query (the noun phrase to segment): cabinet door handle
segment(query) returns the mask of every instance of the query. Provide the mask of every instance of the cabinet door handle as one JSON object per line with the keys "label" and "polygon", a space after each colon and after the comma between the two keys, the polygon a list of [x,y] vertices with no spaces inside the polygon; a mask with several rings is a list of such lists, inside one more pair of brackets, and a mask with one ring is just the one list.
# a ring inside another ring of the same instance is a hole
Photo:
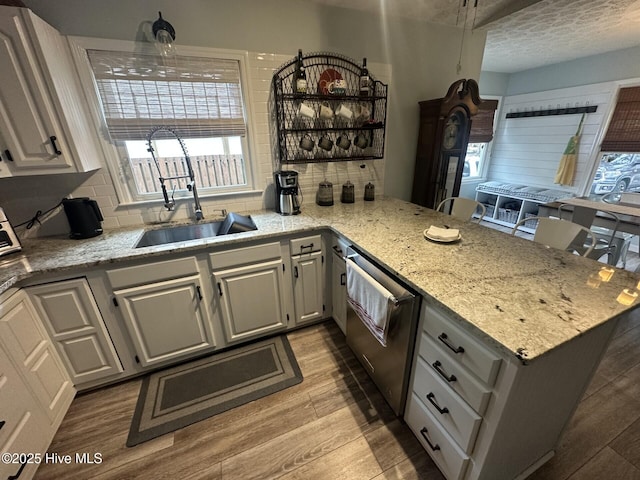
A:
{"label": "cabinet door handle", "polygon": [[201,300],[203,299],[202,290],[201,292],[201,288],[198,284],[196,287],[196,288],[199,300]]}
{"label": "cabinet door handle", "polygon": [[12,162],[14,161],[12,156],[10,150],[6,149],[4,152],[5,156],[6,156],[8,161]]}
{"label": "cabinet door handle", "polygon": [[340,278],[340,285],[342,286],[346,285],[346,273],[341,273]]}
{"label": "cabinet door handle", "polygon": [[221,283],[219,282],[217,282],[218,292],[219,290],[219,295],[222,296],[223,294],[222,288],[221,287]]}
{"label": "cabinet door handle", "polygon": [[442,408],[436,403],[435,399],[435,395],[432,391],[430,393],[426,395],[427,400],[433,405],[440,414],[445,414],[449,413],[449,409],[446,407]]}
{"label": "cabinet door handle", "polygon": [[55,154],[57,155],[61,155],[62,153],[57,146],[56,141],[57,141],[57,137],[55,136],[49,136],[50,142]]}
{"label": "cabinet door handle", "polygon": [[433,445],[427,436],[428,431],[426,427],[423,427],[420,431],[421,434],[429,446],[432,450],[432,451],[436,451],[440,450],[440,448],[438,444]]}
{"label": "cabinet door handle", "polygon": [[443,333],[438,336],[438,339],[443,343],[451,350],[456,354],[460,353],[464,353],[464,349],[462,346],[454,347],[450,342],[446,333],[443,332]]}
{"label": "cabinet door handle", "polygon": [[298,278],[298,270],[297,266],[294,266],[294,277],[297,278]]}
{"label": "cabinet door handle", "polygon": [[437,372],[448,382],[450,383],[454,382],[458,379],[453,374],[449,376],[441,369],[442,365],[440,361],[435,361],[432,365]]}
{"label": "cabinet door handle", "polygon": [[27,461],[23,462],[25,463],[22,463],[19,469],[15,475],[11,475],[7,477],[7,480],[17,480],[21,475],[24,469],[27,465]]}

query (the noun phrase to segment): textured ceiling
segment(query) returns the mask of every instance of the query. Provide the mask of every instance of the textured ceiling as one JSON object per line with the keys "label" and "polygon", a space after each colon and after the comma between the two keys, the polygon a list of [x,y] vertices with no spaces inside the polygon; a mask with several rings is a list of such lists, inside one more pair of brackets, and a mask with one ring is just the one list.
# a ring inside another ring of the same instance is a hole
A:
{"label": "textured ceiling", "polygon": [[474,7],[475,0],[312,0],[318,3],[379,13],[384,9],[384,14],[421,19],[426,21],[462,27],[466,23],[467,28],[482,28],[488,31],[482,70],[511,73],[611,51],[640,45],[640,0],[477,0],[477,7]]}

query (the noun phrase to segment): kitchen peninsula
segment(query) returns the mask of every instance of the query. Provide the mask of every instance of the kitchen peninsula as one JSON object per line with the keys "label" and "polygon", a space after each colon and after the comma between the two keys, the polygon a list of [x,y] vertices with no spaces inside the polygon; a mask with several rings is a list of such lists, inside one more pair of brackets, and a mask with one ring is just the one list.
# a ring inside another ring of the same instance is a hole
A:
{"label": "kitchen peninsula", "polygon": [[[60,238],[26,239],[22,255],[8,257],[0,263],[0,293],[43,281],[56,275],[81,276],[87,271],[116,268],[131,262],[157,261],[180,254],[196,254],[261,242],[272,242],[291,235],[308,236],[323,232],[339,234],[394,275],[415,288],[424,297],[413,370],[425,354],[431,312],[451,330],[451,336],[469,340],[472,348],[491,359],[495,368],[483,380],[481,368],[468,365],[486,400],[474,407],[475,428],[460,442],[455,432],[436,432],[431,428],[413,426],[422,418],[416,411],[417,399],[408,407],[405,419],[447,478],[514,478],[527,474],[548,459],[603,353],[617,320],[640,304],[623,305],[616,300],[624,288],[635,292],[639,276],[617,269],[607,282],[599,274],[603,264],[539,245],[480,225],[459,222],[452,218],[410,203],[390,198],[324,207],[304,204],[300,215],[286,217],[267,211],[249,212],[258,227],[257,231],[153,247],[133,248],[145,228],[141,227],[109,231],[98,237],[81,241]],[[444,226],[460,229],[462,240],[449,245],[426,241],[422,232],[431,225]],[[421,380],[412,378],[412,388],[416,399]]]}

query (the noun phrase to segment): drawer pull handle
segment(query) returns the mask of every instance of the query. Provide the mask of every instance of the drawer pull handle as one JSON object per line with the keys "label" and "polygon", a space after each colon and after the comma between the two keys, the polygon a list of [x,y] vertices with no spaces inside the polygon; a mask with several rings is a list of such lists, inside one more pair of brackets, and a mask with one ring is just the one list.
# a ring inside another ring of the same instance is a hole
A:
{"label": "drawer pull handle", "polygon": [[457,380],[456,376],[452,374],[449,376],[441,369],[442,365],[440,361],[435,361],[432,365],[437,372],[449,383],[454,382]]}
{"label": "drawer pull handle", "polygon": [[334,244],[333,249],[337,254],[343,255],[342,254],[342,250],[339,246],[335,245]]}
{"label": "drawer pull handle", "polygon": [[449,413],[449,409],[446,407],[442,408],[437,404],[435,400],[435,396],[433,392],[430,392],[430,393],[426,395],[427,400],[433,405],[440,414],[445,414]]}
{"label": "drawer pull handle", "polygon": [[300,245],[300,248],[301,252],[305,249],[313,249],[314,245],[314,243],[310,243],[309,245]]}
{"label": "drawer pull handle", "polygon": [[432,451],[436,451],[440,450],[440,448],[438,444],[433,445],[427,436],[428,431],[426,427],[423,427],[420,431],[421,434],[429,446],[432,450]]}
{"label": "drawer pull handle", "polygon": [[464,349],[462,346],[454,347],[450,342],[446,333],[443,332],[443,333],[438,336],[438,339],[443,343],[451,350],[456,354],[460,353],[464,353]]}

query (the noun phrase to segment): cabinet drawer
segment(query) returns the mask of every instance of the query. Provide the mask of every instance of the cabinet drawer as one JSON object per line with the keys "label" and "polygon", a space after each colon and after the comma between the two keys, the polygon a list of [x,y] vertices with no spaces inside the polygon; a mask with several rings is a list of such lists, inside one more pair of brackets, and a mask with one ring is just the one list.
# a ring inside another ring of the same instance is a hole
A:
{"label": "cabinet drawer", "polygon": [[438,373],[419,356],[417,360],[414,380],[413,391],[426,407],[466,453],[471,454],[482,418],[457,395],[440,379]]}
{"label": "cabinet drawer", "polygon": [[483,415],[488,403],[491,394],[491,390],[479,381],[446,353],[440,347],[433,339],[424,332],[422,332],[420,341],[419,354],[438,376],[444,380],[448,386],[460,395],[479,415]]}
{"label": "cabinet drawer", "polygon": [[107,275],[114,290],[140,285],[189,276],[199,273],[197,262],[195,257],[188,257],[179,259],[150,263],[107,271]]}
{"label": "cabinet drawer", "polygon": [[423,447],[427,451],[443,474],[449,480],[459,480],[463,478],[469,462],[469,457],[457,446],[455,442],[444,430],[434,417],[430,414],[425,406],[413,393],[409,400],[405,420],[416,436]]}
{"label": "cabinet drawer", "polygon": [[322,250],[322,240],[321,235],[312,235],[314,236],[303,237],[290,240],[291,255],[297,255],[309,253]]}
{"label": "cabinet drawer", "polygon": [[486,348],[476,340],[456,326],[440,311],[432,307],[426,306],[424,312],[426,316],[423,323],[425,331],[439,344],[444,348],[445,352],[451,355],[460,364],[469,370],[490,387],[494,385],[501,363],[500,357]]}
{"label": "cabinet drawer", "polygon": [[280,243],[274,242],[218,252],[212,253],[209,256],[211,266],[214,271],[235,267],[265,262],[276,259],[281,259],[282,253]]}

